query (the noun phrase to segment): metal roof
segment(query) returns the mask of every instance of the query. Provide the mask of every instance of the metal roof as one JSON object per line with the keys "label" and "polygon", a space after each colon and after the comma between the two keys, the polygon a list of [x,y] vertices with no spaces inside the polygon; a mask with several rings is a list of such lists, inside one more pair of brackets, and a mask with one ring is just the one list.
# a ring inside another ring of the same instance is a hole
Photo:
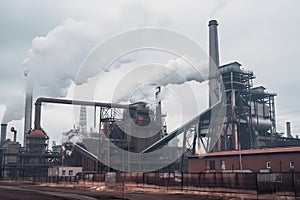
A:
{"label": "metal roof", "polygon": [[204,154],[202,154],[190,156],[191,158],[208,157],[230,156],[243,155],[250,155],[265,154],[269,154],[292,153],[300,153],[300,146],[295,146],[297,147],[281,147],[273,148],[255,149],[251,149],[235,151],[234,150],[230,151],[225,151],[215,152]]}

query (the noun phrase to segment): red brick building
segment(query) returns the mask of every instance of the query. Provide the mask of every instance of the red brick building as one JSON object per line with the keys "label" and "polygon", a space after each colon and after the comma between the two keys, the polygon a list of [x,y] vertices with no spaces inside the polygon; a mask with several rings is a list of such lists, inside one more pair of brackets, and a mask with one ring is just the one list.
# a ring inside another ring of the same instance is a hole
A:
{"label": "red brick building", "polygon": [[225,151],[209,153],[205,155],[194,155],[189,157],[188,162],[188,170],[190,173],[207,172],[217,172],[239,170],[249,170],[253,172],[267,171],[274,172],[292,172],[290,171],[300,172],[300,147],[284,147],[276,148],[254,149],[235,151]]}

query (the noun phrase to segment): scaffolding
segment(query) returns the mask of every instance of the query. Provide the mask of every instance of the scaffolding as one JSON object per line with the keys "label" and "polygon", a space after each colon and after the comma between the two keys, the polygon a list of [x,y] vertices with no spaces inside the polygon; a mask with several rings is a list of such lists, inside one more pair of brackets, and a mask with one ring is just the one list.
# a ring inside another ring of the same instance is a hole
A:
{"label": "scaffolding", "polygon": [[264,147],[267,140],[272,140],[275,136],[276,132],[275,109],[275,105],[274,98],[277,94],[266,92],[264,86],[253,87],[253,80],[256,78],[253,72],[241,68],[241,64],[234,62],[219,67],[220,74],[222,78],[224,86],[224,97],[226,98],[225,102],[226,118],[219,142],[219,144],[215,150],[216,151],[236,150],[245,149],[250,149]]}

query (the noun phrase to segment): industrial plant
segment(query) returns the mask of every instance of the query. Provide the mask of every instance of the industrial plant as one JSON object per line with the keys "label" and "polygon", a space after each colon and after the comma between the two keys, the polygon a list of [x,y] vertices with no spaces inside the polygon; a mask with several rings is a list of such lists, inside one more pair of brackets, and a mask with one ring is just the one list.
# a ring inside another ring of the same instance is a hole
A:
{"label": "industrial plant", "polygon": [[[207,109],[170,132],[168,131],[165,116],[162,112],[162,103],[159,97],[162,89],[159,85],[154,95],[156,99],[155,109],[151,109],[144,101],[127,104],[119,104],[62,99],[46,98],[41,97],[36,100],[34,106],[34,127],[32,127],[32,106],[33,98],[31,93],[26,93],[25,112],[24,137],[23,146],[16,139],[17,131],[13,128],[9,129],[14,135],[14,141],[5,138],[8,131],[7,124],[1,124],[0,171],[0,178],[6,179],[18,177],[41,178],[55,176],[74,176],[79,173],[85,173],[96,174],[108,172],[147,172],[151,171],[199,173],[206,172],[255,172],[259,173],[282,172],[300,172],[300,139],[293,137],[291,133],[290,122],[287,122],[287,136],[277,132],[276,128],[275,93],[270,92],[263,86],[256,86],[252,83],[256,76],[253,72],[245,68],[237,61],[225,64],[220,64],[218,39],[218,24],[217,20],[211,20],[208,25],[209,31],[209,105]],[[42,104],[76,105],[80,107],[79,127],[63,133],[65,140],[63,144],[55,144],[50,147],[49,140],[51,133],[47,133],[41,126]],[[88,130],[86,121],[87,107],[95,109],[95,121],[99,122],[99,130]],[[96,113],[101,113],[97,117]]]}

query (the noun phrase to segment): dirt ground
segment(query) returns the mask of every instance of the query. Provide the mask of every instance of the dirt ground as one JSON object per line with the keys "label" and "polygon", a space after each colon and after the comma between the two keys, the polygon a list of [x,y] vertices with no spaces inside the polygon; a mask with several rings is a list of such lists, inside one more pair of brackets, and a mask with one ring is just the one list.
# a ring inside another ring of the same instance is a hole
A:
{"label": "dirt ground", "polygon": [[163,190],[159,191],[145,190],[145,188],[138,188],[138,186],[133,190],[96,190],[100,187],[94,187],[86,186],[85,188],[79,187],[75,188],[74,185],[56,184],[35,184],[31,182],[0,182],[0,200],[21,200],[19,199],[30,200],[121,200],[119,199],[128,200],[202,200],[268,200],[272,199],[285,200],[300,200],[300,199],[290,196],[265,195],[245,194],[247,193],[234,195],[226,192],[220,193],[213,192],[199,193],[188,193],[184,194]]}
{"label": "dirt ground", "polygon": [[202,200],[220,200],[224,198],[215,198],[201,197],[197,195],[171,194],[164,194],[142,193],[132,193],[110,192],[99,192],[83,190],[69,188],[65,188],[41,186],[31,184],[9,183],[0,183],[0,199],[7,200],[17,200],[21,199],[40,200],[68,200],[72,199],[85,200],[109,200],[107,199],[116,200],[120,199],[127,200],[150,200],[154,199],[171,200],[195,200],[193,199]]}

